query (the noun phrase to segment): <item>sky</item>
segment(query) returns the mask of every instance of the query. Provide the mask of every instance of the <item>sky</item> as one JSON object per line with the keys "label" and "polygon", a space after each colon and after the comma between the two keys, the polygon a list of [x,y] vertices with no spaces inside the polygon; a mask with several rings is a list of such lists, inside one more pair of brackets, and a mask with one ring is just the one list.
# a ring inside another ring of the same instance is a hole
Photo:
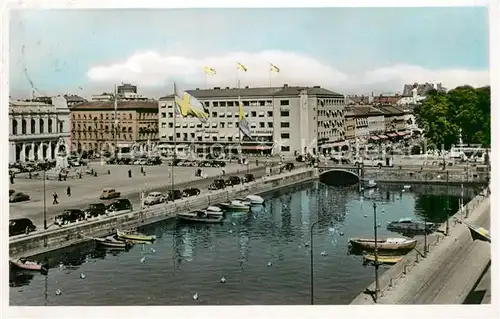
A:
{"label": "sky", "polygon": [[[27,98],[34,90],[36,95],[76,94],[88,97],[105,91],[112,92],[114,85],[124,82],[137,84],[140,93],[156,98],[173,92],[173,81],[185,88],[226,87],[248,86],[317,85],[345,94],[388,93],[401,92],[405,83],[441,82],[448,89],[464,84],[480,86],[489,84],[488,65],[488,13],[486,7],[346,8],[326,8],[200,9],[127,9],[48,10],[24,9],[10,11],[10,95],[14,98]],[[205,75],[203,66],[210,66],[216,70],[217,75]],[[249,68],[247,72],[237,71],[237,61]],[[270,73],[270,62],[279,67],[280,73]]]}

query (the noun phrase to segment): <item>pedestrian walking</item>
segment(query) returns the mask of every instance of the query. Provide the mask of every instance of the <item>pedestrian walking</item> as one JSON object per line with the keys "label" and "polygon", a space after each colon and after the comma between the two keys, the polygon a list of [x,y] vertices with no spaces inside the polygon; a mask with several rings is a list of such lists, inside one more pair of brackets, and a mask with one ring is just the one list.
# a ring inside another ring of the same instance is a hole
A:
{"label": "pedestrian walking", "polygon": [[71,195],[71,189],[69,185],[67,188],[67,196],[70,197]]}
{"label": "pedestrian walking", "polygon": [[53,203],[54,205],[59,203],[58,200],[58,196],[56,192],[54,192],[53,195]]}
{"label": "pedestrian walking", "polygon": [[128,171],[128,177],[131,178],[132,178],[132,173],[130,169]]}
{"label": "pedestrian walking", "polygon": [[10,183],[13,184],[14,184],[14,176],[12,173],[10,176]]}
{"label": "pedestrian walking", "polygon": [[108,170],[108,175],[112,174],[111,173],[109,169]]}
{"label": "pedestrian walking", "polygon": [[226,173],[224,168],[223,170],[222,168],[222,175],[225,176],[225,172]]}
{"label": "pedestrian walking", "polygon": [[144,175],[144,168],[141,166],[140,170],[142,174],[143,173]]}

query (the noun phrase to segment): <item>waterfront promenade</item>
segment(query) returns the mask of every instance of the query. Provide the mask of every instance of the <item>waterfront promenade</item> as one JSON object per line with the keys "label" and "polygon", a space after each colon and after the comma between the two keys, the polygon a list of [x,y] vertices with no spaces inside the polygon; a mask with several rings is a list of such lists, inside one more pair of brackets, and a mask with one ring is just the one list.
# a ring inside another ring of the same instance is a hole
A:
{"label": "waterfront promenade", "polygon": [[[166,165],[145,167],[146,175],[140,174],[140,167],[128,165],[101,165],[96,163],[90,166],[99,174],[96,178],[86,174],[82,179],[67,179],[66,181],[50,180],[45,180],[46,210],[49,227],[54,217],[59,214],[65,209],[74,208],[85,209],[88,204],[102,202],[98,199],[103,189],[112,188],[121,193],[121,198],[128,198],[136,209],[140,207],[140,193],[155,191],[165,192],[172,187],[171,175],[172,167]],[[29,201],[10,204],[9,218],[19,218],[23,217],[31,218],[39,230],[43,229],[43,179],[39,178],[35,179],[17,178],[10,188],[27,194],[31,197]],[[195,177],[194,173],[196,168],[190,167],[175,167],[174,177],[175,181],[174,185],[176,189],[189,186],[196,187],[204,191],[216,176],[222,176],[224,170],[226,179],[229,175],[237,175],[241,176],[247,172],[247,166],[233,163],[223,168],[202,168],[206,178]],[[263,176],[266,172],[266,167],[262,164],[257,167],[254,162],[248,165],[248,171],[258,177]],[[52,196],[55,191],[58,195],[59,204],[54,205]],[[65,195],[68,185],[71,189],[71,197]],[[128,169],[132,169],[132,178],[128,177]],[[108,169],[111,174],[107,175]]]}
{"label": "waterfront promenade", "polygon": [[[462,304],[482,275],[491,259],[490,244],[482,241],[474,241],[467,226],[450,221],[450,236],[441,236],[436,245],[430,245],[427,258],[418,257],[415,251],[409,253],[410,259],[412,255],[419,262],[408,268],[407,274],[398,278],[390,279],[389,287],[381,287],[382,291],[377,301],[378,304]],[[477,204],[469,215],[468,222],[475,225],[490,229],[490,198],[486,198]],[[374,304],[375,302],[371,295],[363,292],[355,298],[351,304],[360,305]],[[392,276],[391,269],[383,274],[379,282],[386,282],[388,276]],[[482,282],[484,287],[490,286],[487,290],[491,289],[491,283]],[[373,284],[367,289],[374,291],[375,285]]]}

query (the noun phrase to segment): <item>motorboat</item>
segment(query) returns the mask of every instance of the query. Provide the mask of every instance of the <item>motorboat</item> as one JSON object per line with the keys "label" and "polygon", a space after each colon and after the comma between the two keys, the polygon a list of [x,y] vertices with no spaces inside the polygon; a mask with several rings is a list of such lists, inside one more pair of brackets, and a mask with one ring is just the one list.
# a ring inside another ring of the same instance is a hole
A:
{"label": "motorboat", "polygon": [[204,210],[208,215],[217,216],[223,216],[223,212],[221,208],[216,206],[209,206]]}
{"label": "motorboat", "polygon": [[26,258],[20,258],[18,259],[11,259],[10,261],[11,265],[20,269],[34,271],[48,272],[48,265],[39,262],[27,260]]}
{"label": "motorboat", "polygon": [[232,212],[246,212],[250,211],[250,202],[248,202],[244,200],[240,200],[236,199],[238,200],[233,200],[227,203],[221,203],[220,206],[223,209]]}
{"label": "motorboat", "polygon": [[108,236],[104,238],[94,238],[95,242],[99,245],[104,247],[115,248],[122,248],[126,249],[131,247],[132,243],[128,241],[119,240],[114,236]]}
{"label": "motorboat", "polygon": [[424,223],[424,222],[415,221],[411,218],[405,217],[407,218],[401,218],[397,221],[390,222],[387,226],[388,231],[405,232],[417,233],[424,232],[432,232],[436,230],[439,226],[439,225],[429,222]]}
{"label": "motorboat", "polygon": [[369,263],[375,263],[376,260],[379,264],[395,264],[399,262],[403,257],[404,256],[395,256],[381,255],[377,255],[377,258],[374,257],[376,256],[372,254],[368,254],[363,256],[364,262]]}
{"label": "motorboat", "polygon": [[[400,238],[387,238],[385,239],[381,239],[376,241],[377,249],[379,250],[408,251],[414,249],[418,241],[414,239]],[[357,248],[365,250],[375,250],[375,239],[354,238],[350,238],[349,241],[353,248]]]}
{"label": "motorboat", "polygon": [[222,215],[213,215],[209,214],[206,210],[199,210],[195,211],[186,213],[179,213],[177,214],[177,218],[183,221],[191,222],[204,223],[220,223],[224,220]]}
{"label": "motorboat", "polygon": [[264,199],[261,197],[257,195],[249,195],[245,197],[246,202],[247,201],[251,203],[249,204],[256,205],[262,205],[264,203]]}
{"label": "motorboat", "polygon": [[117,235],[118,239],[124,239],[138,241],[153,241],[157,238],[156,237],[155,235],[145,235],[134,231],[128,232],[117,230]]}

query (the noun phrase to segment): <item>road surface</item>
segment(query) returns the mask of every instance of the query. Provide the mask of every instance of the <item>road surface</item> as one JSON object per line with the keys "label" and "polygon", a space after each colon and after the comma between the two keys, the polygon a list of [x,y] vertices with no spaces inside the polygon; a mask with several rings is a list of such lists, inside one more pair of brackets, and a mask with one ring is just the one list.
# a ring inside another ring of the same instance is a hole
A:
{"label": "road surface", "polygon": [[[47,223],[51,226],[53,218],[61,213],[64,209],[73,208],[85,209],[90,203],[109,202],[98,200],[103,188],[113,188],[122,193],[120,198],[128,198],[136,209],[140,206],[140,193],[144,190],[148,192],[156,191],[165,192],[171,189],[171,167],[164,165],[146,167],[146,176],[140,175],[140,167],[130,167],[133,171],[132,178],[128,178],[128,165],[95,165],[95,170],[99,172],[97,177],[86,176],[81,179],[68,179],[67,181],[47,180],[45,184],[46,194],[46,201]],[[43,199],[43,179],[24,179],[18,178],[10,188],[29,194],[31,198],[28,202],[10,203],[10,218],[19,218],[23,217],[30,218],[39,229],[43,229],[43,212],[44,208]],[[222,168],[203,168],[204,175],[211,178],[203,179],[194,176],[195,168],[185,167],[175,167],[175,189],[182,189],[188,186],[196,187],[202,190],[207,189],[209,183],[217,176],[222,176]],[[241,177],[247,170],[246,165],[240,165],[232,163],[224,168],[226,177],[237,174]],[[266,170],[264,165],[256,166],[252,163],[249,168],[256,178],[263,176]],[[55,191],[58,195],[59,204],[54,205],[52,195]],[[71,186],[71,197],[66,196],[67,186]],[[109,168],[111,175],[106,174]]]}

